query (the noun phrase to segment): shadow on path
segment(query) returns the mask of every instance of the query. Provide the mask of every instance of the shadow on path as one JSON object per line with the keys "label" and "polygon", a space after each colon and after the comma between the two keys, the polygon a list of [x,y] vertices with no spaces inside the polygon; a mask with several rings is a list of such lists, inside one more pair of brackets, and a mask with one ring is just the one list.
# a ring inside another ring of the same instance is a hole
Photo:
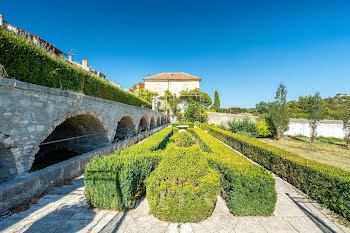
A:
{"label": "shadow on path", "polygon": [[336,233],[336,231],[334,230],[318,217],[314,215],[304,207],[303,206],[299,204],[299,202],[294,199],[296,198],[291,197],[289,193],[284,193],[304,212],[312,221],[313,221],[322,232],[329,233]]}
{"label": "shadow on path", "polygon": [[[31,215],[39,214],[43,211],[51,204],[59,201],[64,198],[68,194],[75,191],[80,188],[84,186],[84,182],[82,177],[77,180],[73,181],[71,185],[66,185],[53,189],[51,192],[39,199],[37,203],[30,206],[30,208],[21,212],[13,214],[9,216],[3,217],[0,221],[0,231],[4,231],[9,228],[27,218]],[[51,217],[48,217],[44,216],[45,220]],[[67,211],[67,207],[63,210],[62,211]],[[49,214],[50,216],[54,216],[54,214]],[[73,207],[77,209],[77,206]],[[55,219],[55,221],[57,220],[59,219]],[[50,231],[45,231],[48,232]]]}

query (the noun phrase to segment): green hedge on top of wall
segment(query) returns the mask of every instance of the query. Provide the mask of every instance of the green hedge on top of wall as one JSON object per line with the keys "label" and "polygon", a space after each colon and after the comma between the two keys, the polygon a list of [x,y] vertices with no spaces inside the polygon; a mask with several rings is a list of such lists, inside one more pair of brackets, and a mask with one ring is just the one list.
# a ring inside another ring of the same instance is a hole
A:
{"label": "green hedge on top of wall", "polygon": [[71,64],[50,54],[43,49],[28,41],[24,38],[13,33],[7,32],[0,28],[0,62],[5,68],[10,77],[25,82],[53,88],[59,88],[65,90],[69,90],[100,98],[146,108],[151,108],[151,104],[113,85],[109,82]]}
{"label": "green hedge on top of wall", "polygon": [[325,205],[332,210],[350,220],[350,172],[325,164],[310,160],[295,154],[259,141],[258,140],[246,137],[212,126],[208,127],[208,133],[219,139],[247,156],[253,160],[276,174],[307,194],[312,198]]}
{"label": "green hedge on top of wall", "polygon": [[223,195],[231,212],[235,215],[242,216],[267,216],[273,214],[277,198],[275,187],[275,181],[271,174],[263,168],[256,165],[242,156],[238,154],[228,147],[200,129],[192,129],[194,130],[189,130],[198,141],[202,150],[210,152],[206,154],[209,164],[221,174],[221,184],[224,190]]}

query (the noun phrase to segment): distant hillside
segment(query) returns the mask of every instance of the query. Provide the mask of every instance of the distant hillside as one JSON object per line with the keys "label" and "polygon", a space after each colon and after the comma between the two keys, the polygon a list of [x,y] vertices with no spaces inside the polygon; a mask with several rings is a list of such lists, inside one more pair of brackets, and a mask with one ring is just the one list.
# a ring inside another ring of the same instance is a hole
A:
{"label": "distant hillside", "polygon": [[[338,115],[340,111],[341,110],[346,107],[350,107],[350,95],[346,94],[337,94],[336,96],[323,99],[325,105],[326,111],[326,119],[339,119]],[[289,109],[291,118],[307,118],[308,116],[308,108],[310,100],[310,96],[305,96],[307,97],[299,97],[299,99],[295,101],[292,101],[288,102]]]}

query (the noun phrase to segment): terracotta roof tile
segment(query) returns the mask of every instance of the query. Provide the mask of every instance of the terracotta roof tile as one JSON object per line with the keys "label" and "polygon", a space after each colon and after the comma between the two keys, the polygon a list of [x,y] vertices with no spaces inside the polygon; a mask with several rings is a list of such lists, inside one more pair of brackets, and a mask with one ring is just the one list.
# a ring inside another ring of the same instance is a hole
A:
{"label": "terracotta roof tile", "polygon": [[199,80],[200,82],[201,78],[181,72],[178,73],[162,73],[144,78],[143,80],[147,81],[148,80]]}

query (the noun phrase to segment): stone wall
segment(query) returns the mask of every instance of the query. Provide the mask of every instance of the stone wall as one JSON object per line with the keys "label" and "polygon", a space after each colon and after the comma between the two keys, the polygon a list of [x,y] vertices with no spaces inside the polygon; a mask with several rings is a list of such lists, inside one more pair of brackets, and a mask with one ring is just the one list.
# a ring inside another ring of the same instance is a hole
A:
{"label": "stone wall", "polygon": [[[318,136],[331,137],[340,138],[344,138],[345,136],[345,132],[343,128],[343,124],[342,121],[336,120],[324,120],[319,123],[319,124],[316,131],[317,135]],[[308,119],[298,119],[290,118],[289,130],[284,133],[285,135],[289,135],[294,136],[301,135],[305,136],[310,137],[311,133],[311,130]]]}
{"label": "stone wall", "polygon": [[[324,120],[319,123],[317,130],[317,136],[344,138],[345,136],[345,130],[344,132],[342,121],[334,120]],[[284,133],[286,135],[296,136],[299,135],[310,137],[311,131],[308,119],[298,119],[290,118],[289,130]],[[229,120],[234,119],[238,120],[242,120],[246,117],[253,121],[257,120],[256,116],[241,114],[232,114],[212,112],[208,112],[209,120],[208,122],[215,124],[225,123]]]}
{"label": "stone wall", "polygon": [[60,146],[68,147],[73,150],[79,150],[80,154],[108,145],[120,139],[117,132],[127,130],[135,134],[143,127],[139,127],[142,118],[146,118],[148,129],[153,121],[157,126],[168,121],[163,114],[160,112],[97,98],[77,93],[30,84],[6,78],[0,78],[0,183],[5,181],[12,177],[20,176],[26,173],[30,170],[36,155],[41,148],[40,145],[54,140],[58,140],[82,135],[83,137],[73,141],[61,142]]}
{"label": "stone wall", "polygon": [[251,120],[252,121],[256,121],[257,119],[257,117],[252,115],[246,114],[231,114],[227,113],[211,112],[207,112],[209,118],[208,122],[211,124],[215,124],[217,125],[221,123],[225,123],[229,120],[235,119],[238,120],[242,120],[245,118],[247,118]]}

